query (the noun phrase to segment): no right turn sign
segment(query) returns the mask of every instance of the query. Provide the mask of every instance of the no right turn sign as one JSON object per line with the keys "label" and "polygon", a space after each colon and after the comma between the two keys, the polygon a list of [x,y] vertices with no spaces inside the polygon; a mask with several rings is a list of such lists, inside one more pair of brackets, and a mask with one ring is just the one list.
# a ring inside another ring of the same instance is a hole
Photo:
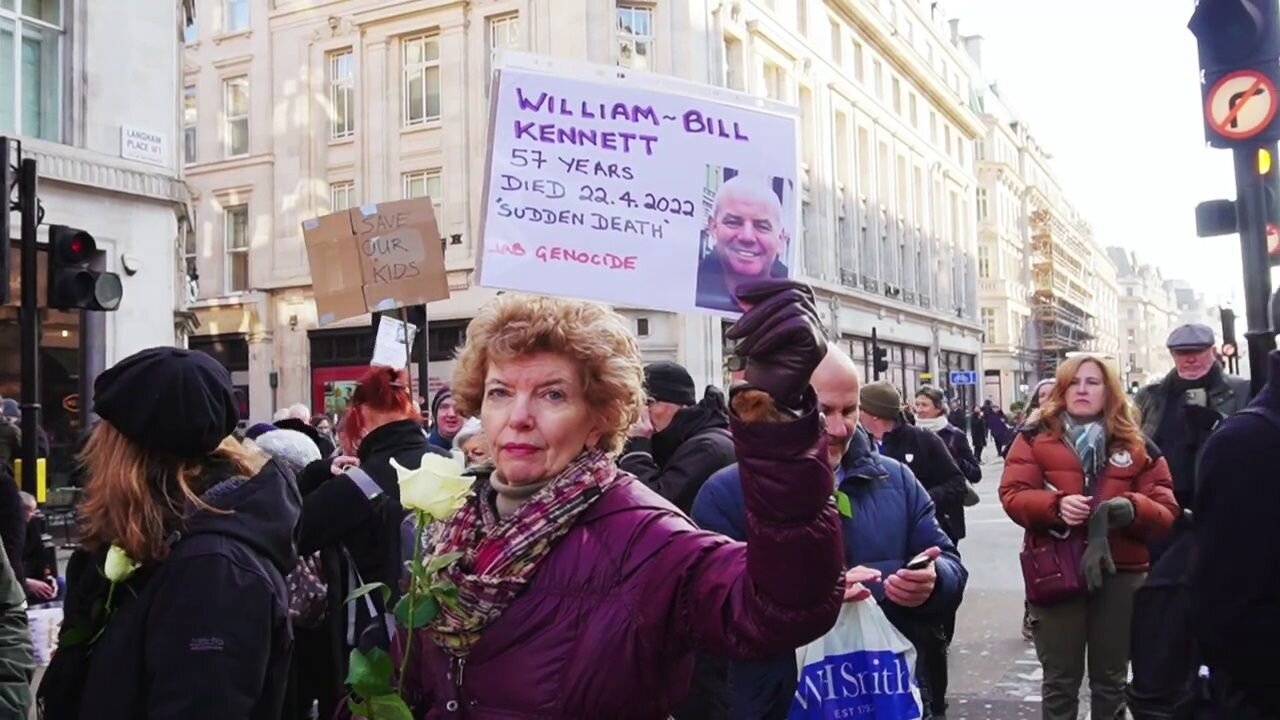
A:
{"label": "no right turn sign", "polygon": [[1210,131],[1227,140],[1242,140],[1256,136],[1266,128],[1276,116],[1278,104],[1277,88],[1269,78],[1256,70],[1242,70],[1227,74],[1216,82],[1206,96],[1206,118]]}

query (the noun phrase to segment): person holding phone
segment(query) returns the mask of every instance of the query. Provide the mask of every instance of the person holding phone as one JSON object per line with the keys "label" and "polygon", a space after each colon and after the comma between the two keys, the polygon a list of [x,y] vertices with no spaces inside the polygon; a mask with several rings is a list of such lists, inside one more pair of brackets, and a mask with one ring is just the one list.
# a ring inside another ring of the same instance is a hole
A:
{"label": "person holding phone", "polygon": [[[1093,718],[1123,718],[1134,596],[1150,568],[1146,543],[1168,533],[1179,510],[1172,491],[1168,466],[1158,449],[1139,432],[1117,371],[1107,360],[1083,353],[1060,364],[1055,382],[1034,426],[1020,430],[1008,453],[999,492],[1006,514],[1026,530],[1024,544],[1030,550],[1045,548],[1075,555],[1082,581],[1050,605],[1032,603],[1035,648],[1043,669],[1042,706],[1044,720],[1076,720],[1087,656]],[[1087,535],[1087,544],[1078,542],[1082,533]]]}
{"label": "person holding phone", "polygon": [[[960,604],[968,576],[954,545],[939,525],[931,498],[907,465],[876,453],[868,433],[859,427],[860,381],[854,361],[838,346],[832,345],[810,379],[825,421],[827,460],[835,475],[838,492],[849,502],[841,517],[847,583],[844,598],[847,603],[874,597],[891,623],[919,648],[927,633]],[[794,652],[764,659],[730,662],[724,694],[729,718],[786,719],[798,680]],[[719,471],[704,484],[693,505],[692,518],[701,527],[741,541],[747,539],[747,504],[737,464]],[[922,693],[930,692],[927,668],[920,663]],[[928,718],[933,706],[926,697],[924,717]]]}
{"label": "person holding phone", "polygon": [[[1142,388],[1135,396],[1142,432],[1159,447],[1167,459],[1173,479],[1174,491],[1180,506],[1189,509],[1195,502],[1196,468],[1207,437],[1220,420],[1239,412],[1250,400],[1248,380],[1226,374],[1215,353],[1215,335],[1210,327],[1200,324],[1187,324],[1174,329],[1166,341],[1174,366],[1162,380]],[[1153,548],[1153,562],[1163,553],[1162,544]]]}

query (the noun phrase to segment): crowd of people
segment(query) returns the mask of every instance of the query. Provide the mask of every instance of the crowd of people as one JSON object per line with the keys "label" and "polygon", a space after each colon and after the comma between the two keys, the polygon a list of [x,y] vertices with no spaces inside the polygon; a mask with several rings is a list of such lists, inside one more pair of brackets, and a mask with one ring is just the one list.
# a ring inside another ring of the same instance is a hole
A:
{"label": "crowd of people", "polygon": [[[451,384],[423,403],[404,370],[371,365],[337,418],[294,405],[243,430],[227,371],[204,353],[157,347],[122,360],[95,381],[95,424],[80,456],[85,478],[78,546],[62,577],[34,499],[0,483],[0,708],[24,710],[34,702],[46,718],[352,718],[354,650],[418,648],[396,670],[397,686],[417,717],[788,718],[798,692],[796,650],[830,631],[845,603],[871,600],[915,651],[921,718],[947,717],[951,644],[969,576],[960,551],[989,439],[1004,463],[998,496],[1004,510],[1026,533],[1019,561],[1028,592],[1023,628],[1043,667],[1042,716],[1075,719],[1086,670],[1093,718],[1172,717],[1217,703],[1243,718],[1280,715],[1280,691],[1268,668],[1280,667],[1280,573],[1259,549],[1280,489],[1260,489],[1233,466],[1242,456],[1280,460],[1280,367],[1252,406],[1246,384],[1223,373],[1204,326],[1179,327],[1168,339],[1175,369],[1130,399],[1112,362],[1088,353],[1072,357],[1030,390],[1027,406],[1009,415],[991,403],[969,408],[929,385],[907,398],[889,382],[866,382],[848,353],[826,340],[808,287],[772,279],[737,289],[748,311],[730,330],[742,368],[730,388],[698,388],[689,370],[671,361],[642,365],[638,345],[620,316],[596,304],[504,294],[470,323]],[[398,480],[432,455],[448,458],[475,483],[462,508],[434,524],[418,548]],[[407,631],[391,618],[415,551],[459,560],[440,569],[456,596],[427,626]],[[33,697],[24,607],[59,600],[64,612],[58,647]],[[16,446],[13,423],[0,423],[0,449]],[[372,582],[388,589],[347,601]]]}

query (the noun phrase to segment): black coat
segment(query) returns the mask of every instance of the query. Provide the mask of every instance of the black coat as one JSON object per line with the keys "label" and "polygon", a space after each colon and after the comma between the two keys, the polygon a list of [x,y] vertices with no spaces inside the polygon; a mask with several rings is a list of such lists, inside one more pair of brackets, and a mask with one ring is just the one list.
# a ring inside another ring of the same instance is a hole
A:
{"label": "black coat", "polygon": [[737,462],[723,395],[717,390],[707,394],[699,404],[679,410],[669,426],[651,438],[632,438],[618,464],[621,469],[634,475],[647,486],[689,515],[700,488],[713,473]]}
{"label": "black coat", "polygon": [[[114,610],[90,657],[79,704],[81,720],[226,720],[274,720],[281,715],[292,637],[287,614],[289,598],[284,576],[295,566],[294,537],[301,503],[289,472],[272,461],[255,477],[232,487],[222,486],[204,495],[208,503],[231,512],[195,511],[182,526],[168,558],[140,569],[114,593]],[[101,574],[106,548],[93,552],[77,551],[68,566],[68,593],[60,642],[105,594],[109,584]],[[63,674],[58,650],[45,678],[55,684],[41,691],[55,697],[64,691],[56,686]]]}
{"label": "black coat", "polygon": [[1280,666],[1280,556],[1275,553],[1275,525],[1280,512],[1280,410],[1280,351],[1271,351],[1269,383],[1248,407],[1269,411],[1270,418],[1244,412],[1225,419],[1209,437],[1201,459],[1193,523],[1199,559],[1191,586],[1196,610],[1195,628],[1206,660],[1216,680],[1227,681],[1266,717],[1280,717],[1280,681],[1275,673]]}
{"label": "black coat", "polygon": [[886,434],[881,442],[881,454],[907,464],[928,492],[935,505],[937,519],[944,532],[955,542],[965,537],[966,533],[963,502],[967,492],[966,479],[941,438],[927,430],[901,422],[894,430]]}
{"label": "black coat", "polygon": [[16,577],[21,581],[26,577],[23,563],[26,541],[26,526],[25,513],[18,486],[7,468],[0,466],[0,540]]}
{"label": "black coat", "polygon": [[967,480],[972,483],[980,482],[982,478],[981,466],[976,457],[963,430],[950,424],[936,433],[943,441],[948,451]]}
{"label": "black coat", "polygon": [[[310,705],[311,698],[319,700],[321,717],[330,717],[341,699],[348,655],[348,609],[344,599],[354,587],[349,579],[347,553],[355,564],[363,583],[382,582],[398,594],[401,553],[400,525],[405,515],[399,499],[398,477],[389,462],[394,458],[403,468],[418,468],[425,453],[447,454],[428,445],[424,432],[415,421],[403,420],[376,428],[363,439],[358,451],[360,466],[380,487],[384,494],[371,503],[351,481],[332,476],[328,458],[308,465],[299,482],[303,500],[299,555],[306,556],[320,550],[322,570],[329,588],[326,620],[319,628],[299,630],[292,702],[298,703],[286,717],[300,717]],[[370,619],[365,603],[355,603],[355,638],[369,625]],[[377,592],[372,597],[380,603]]]}

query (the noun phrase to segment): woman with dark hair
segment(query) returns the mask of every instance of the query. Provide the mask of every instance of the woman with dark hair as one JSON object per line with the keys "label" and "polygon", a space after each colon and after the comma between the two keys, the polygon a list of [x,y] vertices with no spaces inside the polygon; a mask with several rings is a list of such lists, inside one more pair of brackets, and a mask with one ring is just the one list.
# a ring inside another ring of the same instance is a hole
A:
{"label": "woman with dark hair", "polygon": [[915,424],[936,434],[944,441],[948,451],[970,483],[978,483],[981,479],[981,467],[973,452],[964,431],[951,424],[947,416],[947,406],[944,395],[939,389],[929,386],[924,386],[919,389],[915,398],[914,405],[917,420]]}
{"label": "woman with dark hair", "polygon": [[[1029,552],[1053,553],[1060,563],[1052,566],[1058,590],[1052,597],[1030,596],[1042,586],[1040,574],[1027,576],[1037,655],[1044,670],[1042,694],[1043,717],[1047,720],[1075,720],[1087,658],[1093,718],[1123,718],[1134,595],[1145,579],[1150,562],[1146,543],[1168,532],[1178,511],[1167,463],[1154,444],[1142,437],[1118,374],[1107,361],[1085,354],[1065,360],[1032,425],[1018,433],[1009,451],[1000,488],[1001,501],[1008,515],[1026,530],[1024,545]],[[1062,565],[1072,566],[1070,571],[1083,573],[1079,584],[1060,585]]]}
{"label": "woman with dark hair", "polygon": [[[410,393],[408,375],[404,370],[372,365],[357,384],[342,420],[337,440],[346,454],[332,460],[326,458],[308,465],[300,482],[304,498],[298,552],[305,557],[320,551],[320,566],[328,592],[324,621],[319,627],[299,630],[297,651],[298,711],[304,713],[316,702],[322,717],[331,717],[341,700],[349,652],[386,607],[377,593],[370,596],[375,613],[364,603],[343,604],[350,591],[363,584],[381,582],[397,593],[402,566],[400,526],[406,514],[401,505],[397,476],[390,462],[415,470],[426,453],[446,454],[430,446],[421,428],[421,414]],[[362,475],[344,473],[357,465]]]}
{"label": "woman with dark hair", "polygon": [[57,649],[38,692],[43,717],[49,720],[223,718],[274,720],[281,716],[292,637],[287,614],[289,600],[283,576],[297,563],[293,540],[301,500],[288,473],[230,438],[239,416],[228,372],[206,354],[171,348],[152,348],[125,359],[96,378],[94,412],[101,417],[81,455],[88,477],[80,510],[82,547],[68,563],[68,591]]}

